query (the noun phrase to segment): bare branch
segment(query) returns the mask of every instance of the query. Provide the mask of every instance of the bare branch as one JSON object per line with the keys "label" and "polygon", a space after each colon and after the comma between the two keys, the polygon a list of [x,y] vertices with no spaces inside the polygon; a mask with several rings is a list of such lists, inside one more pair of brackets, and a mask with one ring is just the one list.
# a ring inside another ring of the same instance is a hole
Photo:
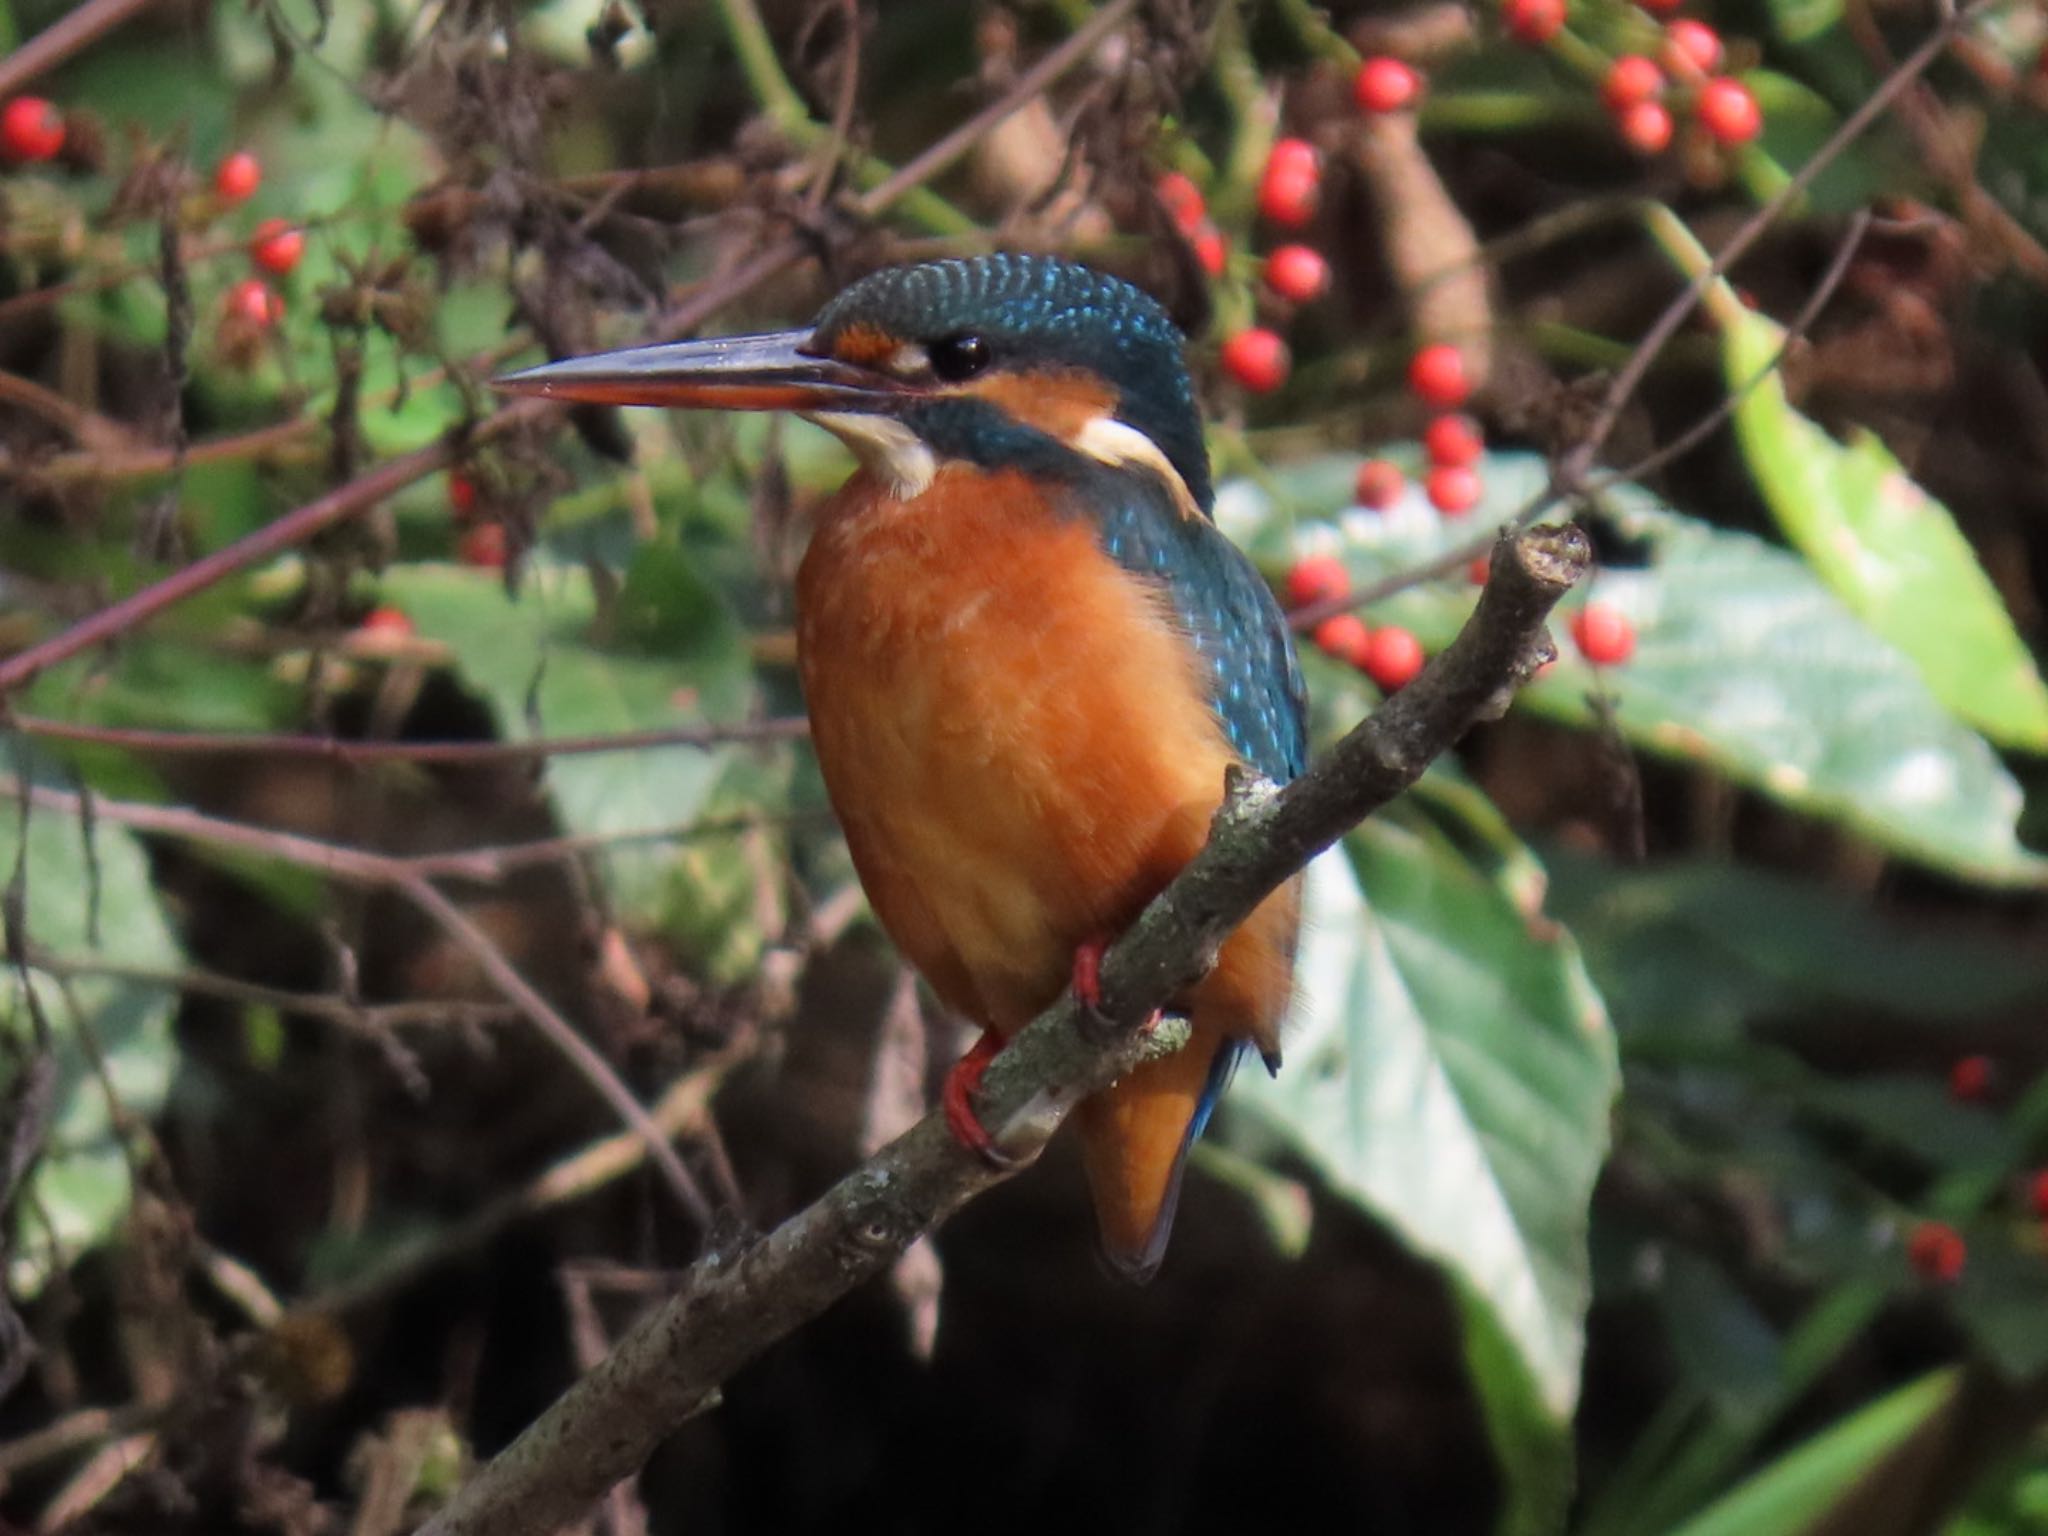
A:
{"label": "bare branch", "polygon": [[332,737],[251,732],[190,732],[82,724],[30,716],[11,716],[4,724],[25,734],[46,739],[107,746],[153,754],[243,754],[319,759],[354,765],[390,762],[448,765],[630,751],[664,747],[709,748],[722,745],[802,739],[808,732],[808,720],[798,716],[709,725],[665,728],[600,735],[541,738],[519,741],[426,742],[346,740]]}
{"label": "bare branch", "polygon": [[[431,882],[427,863],[217,818],[186,808],[92,798],[92,813],[102,821],[217,846],[232,847],[315,870],[344,883],[397,890],[475,959],[501,993],[550,1041],[647,1147],[648,1154],[683,1205],[702,1226],[710,1223],[712,1208],[659,1127],[613,1069],[519,973],[481,930]],[[0,775],[0,797],[26,801],[31,806],[73,817],[84,813],[85,796]]]}
{"label": "bare branch", "polygon": [[148,7],[155,0],[85,0],[27,42],[0,58],[0,100],[14,95],[35,78],[57,66]]}

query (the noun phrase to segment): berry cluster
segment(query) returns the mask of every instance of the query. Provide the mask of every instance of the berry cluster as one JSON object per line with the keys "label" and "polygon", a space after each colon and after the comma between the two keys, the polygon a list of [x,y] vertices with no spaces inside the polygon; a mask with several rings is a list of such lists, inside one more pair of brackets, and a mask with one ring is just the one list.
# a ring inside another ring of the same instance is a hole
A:
{"label": "berry cluster", "polygon": [[[1903,1254],[1909,1268],[1924,1285],[1949,1287],[1961,1280],[1968,1259],[1968,1244],[1962,1233],[1950,1223],[1932,1218],[1916,1221],[1907,1231]],[[1960,1105],[1987,1105],[1995,1098],[2000,1076],[1990,1056],[1971,1054],[1954,1059],[1947,1074],[1948,1097]],[[2016,1181],[2013,1202],[2025,1218],[2035,1225],[2043,1240],[2048,1242],[2048,1169],[2035,1169]]]}
{"label": "berry cluster", "polygon": [[[1714,27],[1694,18],[1674,17],[1664,22],[1653,52],[1623,54],[1611,62],[1600,82],[1600,96],[1621,138],[1635,151],[1646,156],[1661,154],[1674,140],[1676,124],[1666,99],[1668,82],[1675,81],[1703,135],[1724,148],[1748,142],[1760,134],[1764,120],[1754,94],[1736,78],[1719,74],[1727,52]],[[1552,46],[1568,20],[1566,0],[1502,0],[1502,26],[1514,40],[1531,47]],[[1682,0],[1636,0],[1641,11],[1664,17],[1677,10]]]}
{"label": "berry cluster", "polygon": [[[1697,18],[1672,16],[1684,0],[1636,0],[1640,11],[1666,19],[1659,25],[1646,17],[1637,24],[1655,47],[1613,58],[1599,82],[1599,95],[1623,140],[1640,154],[1659,155],[1672,145],[1676,129],[1670,100],[1687,105],[1703,139],[1725,148],[1753,141],[1763,130],[1762,110],[1749,88],[1731,75],[1720,74],[1727,52],[1715,28]],[[1259,218],[1278,230],[1299,231],[1311,224],[1321,199],[1321,154],[1309,140],[1290,137],[1275,142],[1260,175],[1255,200]],[[1220,277],[1228,265],[1226,239],[1210,217],[1200,188],[1181,172],[1169,172],[1158,181],[1155,192],[1208,274]],[[1425,78],[1408,62],[1384,55],[1364,58],[1353,75],[1352,99],[1367,118],[1413,112],[1425,94]],[[1236,383],[1254,393],[1271,392],[1286,382],[1292,359],[1283,337],[1267,327],[1253,326],[1230,335],[1223,344],[1221,366]],[[1312,246],[1291,242],[1272,250],[1263,266],[1264,285],[1273,295],[1294,305],[1313,303],[1329,292],[1330,265]],[[1584,45],[1564,37],[1569,0],[1501,0],[1501,22],[1511,38],[1531,47],[1555,47],[1574,62],[1584,57]],[[1447,502],[1457,503],[1475,477],[1468,466],[1439,464]],[[1436,405],[1454,410],[1456,400]]]}
{"label": "berry cluster", "polygon": [[[21,165],[54,161],[63,151],[68,138],[65,114],[50,101],[38,96],[25,95],[12,98],[0,107],[0,161]],[[250,276],[230,286],[220,309],[223,324],[246,342],[273,328],[284,317],[284,297],[261,277]],[[286,221],[272,218],[258,223],[247,246],[250,261],[260,271],[277,278],[289,275],[299,263],[305,247],[305,232]],[[214,170],[211,182],[212,199],[204,208],[205,217],[248,202],[262,186],[262,164],[252,152],[239,149],[223,157]]]}
{"label": "berry cluster", "polygon": [[[305,249],[305,231],[282,218],[267,218],[257,223],[245,248],[251,264],[260,272],[276,278],[286,277],[298,266]],[[268,331],[282,320],[286,309],[283,295],[263,276],[251,275],[236,282],[230,289],[225,304],[225,315],[252,335]],[[263,167],[252,151],[238,150],[224,156],[215,169],[212,181],[213,194],[222,208],[238,207],[253,197],[263,182]]]}
{"label": "berry cluster", "polygon": [[[1312,631],[1311,638],[1320,650],[1368,675],[1383,691],[1392,692],[1408,684],[1422,669],[1425,657],[1421,643],[1409,629],[1390,625],[1370,629],[1357,614],[1345,612],[1323,619]],[[1322,555],[1305,557],[1288,570],[1284,594],[1291,608],[1309,607],[1346,597],[1351,591],[1349,572],[1336,556]]]}
{"label": "berry cluster", "polygon": [[496,517],[485,512],[477,481],[467,474],[457,471],[450,474],[446,483],[452,521],[462,530],[457,547],[458,560],[471,568],[502,570],[508,562],[509,548],[505,525]]}

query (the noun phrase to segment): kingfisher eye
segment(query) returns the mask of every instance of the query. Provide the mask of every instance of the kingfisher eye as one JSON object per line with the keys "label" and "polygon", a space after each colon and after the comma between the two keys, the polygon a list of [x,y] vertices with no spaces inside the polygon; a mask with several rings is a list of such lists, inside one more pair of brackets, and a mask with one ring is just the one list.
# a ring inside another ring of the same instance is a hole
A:
{"label": "kingfisher eye", "polygon": [[948,382],[962,382],[985,371],[992,360],[991,348],[985,338],[973,333],[959,333],[932,342],[927,349],[930,366],[937,377]]}

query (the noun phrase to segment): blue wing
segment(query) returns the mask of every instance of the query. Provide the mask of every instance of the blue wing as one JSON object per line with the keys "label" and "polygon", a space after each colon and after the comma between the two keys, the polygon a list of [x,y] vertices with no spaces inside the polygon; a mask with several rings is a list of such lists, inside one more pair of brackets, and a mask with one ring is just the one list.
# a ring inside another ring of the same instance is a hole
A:
{"label": "blue wing", "polygon": [[1210,704],[1233,746],[1252,767],[1279,783],[1293,779],[1307,766],[1307,707],[1303,677],[1285,618],[1274,596],[1247,556],[1208,519],[1183,516],[1165,491],[1140,472],[1109,476],[1115,486],[1099,513],[1102,547],[1126,570],[1161,583],[1206,671]]}
{"label": "blue wing", "polygon": [[[1185,517],[1165,489],[1140,472],[1113,475],[1114,491],[1095,498],[1102,546],[1121,566],[1139,576],[1160,582],[1205,669],[1209,702],[1232,745],[1249,765],[1276,782],[1286,783],[1306,769],[1308,752],[1306,687],[1290,631],[1277,600],[1248,557],[1207,518]],[[1183,1146],[1192,1145],[1205,1127],[1248,1042],[1233,1039],[1219,1049]],[[1265,1059],[1269,1071],[1278,1071],[1278,1052]]]}

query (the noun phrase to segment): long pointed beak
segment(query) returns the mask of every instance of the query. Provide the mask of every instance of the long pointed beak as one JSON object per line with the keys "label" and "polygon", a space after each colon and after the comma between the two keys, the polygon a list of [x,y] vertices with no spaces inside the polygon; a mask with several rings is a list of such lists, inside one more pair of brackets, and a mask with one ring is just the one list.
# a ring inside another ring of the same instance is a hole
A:
{"label": "long pointed beak", "polygon": [[807,329],[766,334],[698,340],[628,349],[563,360],[499,377],[491,385],[499,391],[575,402],[735,410],[784,410],[804,412],[876,412],[888,409],[908,392],[908,387],[888,374],[802,351],[811,334]]}

